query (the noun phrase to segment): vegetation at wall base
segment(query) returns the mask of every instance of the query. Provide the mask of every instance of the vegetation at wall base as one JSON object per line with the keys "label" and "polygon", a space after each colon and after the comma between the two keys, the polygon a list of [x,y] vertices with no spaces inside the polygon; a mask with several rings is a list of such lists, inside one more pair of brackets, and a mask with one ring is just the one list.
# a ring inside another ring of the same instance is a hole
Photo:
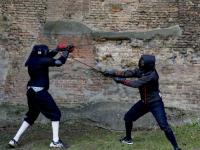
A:
{"label": "vegetation at wall base", "polygon": [[[128,145],[122,144],[117,141],[125,136],[125,132],[116,132],[107,130],[102,128],[89,126],[79,122],[76,122],[72,124],[67,122],[60,122],[60,134],[61,140],[69,145],[69,150],[133,150],[174,150],[170,143],[166,138],[164,132],[158,128],[154,129],[144,130],[136,129],[132,132],[134,144],[132,145]],[[26,132],[22,136],[19,142],[19,148],[15,148],[18,150],[48,150],[53,148],[49,148],[49,145],[52,139],[52,130],[51,123],[45,125],[43,124],[36,124],[28,128]],[[200,150],[200,124],[196,121],[192,120],[191,122],[183,126],[172,127],[178,143],[182,150]],[[7,144],[11,138],[13,138],[17,131],[20,126],[8,126],[0,129],[0,150],[5,150],[10,149]]]}

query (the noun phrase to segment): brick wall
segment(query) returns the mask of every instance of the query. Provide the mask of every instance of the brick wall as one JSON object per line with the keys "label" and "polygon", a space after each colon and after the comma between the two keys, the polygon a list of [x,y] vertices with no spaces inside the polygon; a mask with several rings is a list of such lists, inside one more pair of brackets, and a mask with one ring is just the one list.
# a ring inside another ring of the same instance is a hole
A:
{"label": "brick wall", "polygon": [[8,101],[15,104],[22,103],[26,103],[26,99],[25,94],[27,79],[28,79],[27,68],[24,67],[24,63],[30,52],[30,48],[35,42],[40,32],[42,26],[44,22],[46,15],[45,16],[46,10],[46,4],[44,0],[29,0],[31,1],[25,0],[2,0],[2,6],[3,14],[8,18],[8,22],[9,26],[8,35],[9,42],[7,46],[6,45],[6,50],[9,54],[8,69],[9,67],[5,88],[5,99],[8,99]]}
{"label": "brick wall", "polygon": [[90,1],[88,0],[60,0],[55,2],[54,0],[49,0],[47,3],[47,8],[48,6],[47,13],[47,19],[50,20],[58,20],[69,19],[80,20],[80,22],[85,15],[86,18],[89,14],[89,5]]}
{"label": "brick wall", "polygon": [[4,96],[5,86],[6,78],[8,71],[8,54],[6,50],[6,46],[8,42],[8,38],[9,26],[7,22],[7,17],[3,14],[4,10],[2,6],[4,4],[0,3],[0,65],[1,63],[0,72],[0,102],[4,101]]}
{"label": "brick wall", "polygon": [[[160,76],[160,87],[166,105],[186,109],[199,109],[200,73],[199,75],[200,63],[200,53],[199,46],[200,42],[199,35],[200,2],[196,0],[169,0],[167,1],[161,0],[81,0],[77,1],[73,0],[59,0],[61,1],[45,0],[4,0],[1,4],[1,15],[6,15],[8,19],[9,29],[8,35],[9,40],[9,44],[4,46],[9,54],[8,68],[8,73],[5,86],[5,102],[17,104],[26,104],[25,90],[28,79],[27,69],[24,64],[34,44],[46,44],[53,50],[58,43],[68,44],[72,42],[76,45],[94,43],[94,45],[79,47],[69,56],[76,59],[100,70],[117,69],[122,70],[135,68],[141,54],[152,54],[156,56],[157,62],[156,66]],[[138,90],[116,84],[111,79],[103,77],[92,69],[70,58],[69,58],[65,66],[52,68],[50,74],[51,86],[50,90],[58,105],[66,107],[82,107],[91,103],[106,101],[121,102],[136,102],[139,98]],[[41,29],[46,20],[70,20],[82,22],[91,28],[106,31],[114,31],[118,32],[133,31],[144,32],[159,28],[167,28],[178,24],[182,30],[182,35],[163,38],[157,36],[149,40],[143,40],[143,47],[132,47],[129,40],[108,41],[108,40],[96,41],[90,37],[85,35],[44,35],[40,33]]]}

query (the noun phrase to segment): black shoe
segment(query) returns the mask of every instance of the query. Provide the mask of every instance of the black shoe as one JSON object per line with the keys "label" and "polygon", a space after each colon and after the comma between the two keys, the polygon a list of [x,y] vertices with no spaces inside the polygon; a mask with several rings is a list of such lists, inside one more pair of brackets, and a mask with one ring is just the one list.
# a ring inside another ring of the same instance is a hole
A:
{"label": "black shoe", "polygon": [[180,148],[176,148],[175,150],[182,150]]}
{"label": "black shoe", "polygon": [[8,144],[11,148],[17,148],[18,146],[18,142],[17,142],[13,139],[12,138]]}
{"label": "black shoe", "polygon": [[64,143],[60,140],[58,142],[54,142],[53,139],[50,145],[50,147],[53,147],[51,148],[55,147],[56,148],[63,147],[67,148],[68,146],[68,145]]}
{"label": "black shoe", "polygon": [[126,140],[126,136],[125,138],[119,140],[119,142],[129,144],[133,144],[133,142],[132,138],[128,140],[127,138]]}

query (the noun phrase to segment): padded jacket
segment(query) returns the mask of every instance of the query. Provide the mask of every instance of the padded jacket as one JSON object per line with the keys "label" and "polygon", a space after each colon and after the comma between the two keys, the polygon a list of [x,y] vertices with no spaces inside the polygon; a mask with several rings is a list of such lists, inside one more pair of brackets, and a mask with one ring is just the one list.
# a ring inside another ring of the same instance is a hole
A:
{"label": "padded jacket", "polygon": [[[30,78],[30,79],[27,85],[28,86],[42,87],[47,90],[49,89],[49,67],[60,66],[65,63],[67,58],[64,58],[62,55],[60,58],[56,59],[52,58],[58,53],[55,51],[51,51],[46,57],[42,57],[36,56],[30,58],[28,65],[28,71]],[[58,65],[54,62],[57,60],[59,60],[63,63],[59,65]]]}
{"label": "padded jacket", "polygon": [[142,57],[141,57],[144,61],[145,68],[147,68],[146,70],[142,70],[138,68],[133,70],[121,71],[117,71],[115,72],[115,76],[128,78],[133,77],[138,78],[137,80],[133,80],[125,79],[123,84],[134,88],[139,88],[140,95],[142,102],[146,104],[155,102],[161,99],[161,93],[159,89],[159,76],[156,70],[152,64],[155,64],[155,58],[151,58],[155,56],[147,55],[142,55]]}

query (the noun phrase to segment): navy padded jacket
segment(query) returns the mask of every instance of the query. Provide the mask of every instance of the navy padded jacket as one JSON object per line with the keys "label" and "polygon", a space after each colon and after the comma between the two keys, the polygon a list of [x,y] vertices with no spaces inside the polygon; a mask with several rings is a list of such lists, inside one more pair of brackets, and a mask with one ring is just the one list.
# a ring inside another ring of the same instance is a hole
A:
{"label": "navy padded jacket", "polygon": [[[65,63],[67,58],[64,58],[62,55],[60,58],[56,59],[52,58],[57,54],[57,52],[53,50],[45,57],[41,57],[37,56],[35,57],[31,57],[28,64],[28,71],[30,78],[29,82],[28,82],[27,86],[44,87],[44,89],[48,90],[49,88],[49,67],[60,66]],[[59,65],[58,65],[54,62],[57,60],[59,60],[63,63]]]}

